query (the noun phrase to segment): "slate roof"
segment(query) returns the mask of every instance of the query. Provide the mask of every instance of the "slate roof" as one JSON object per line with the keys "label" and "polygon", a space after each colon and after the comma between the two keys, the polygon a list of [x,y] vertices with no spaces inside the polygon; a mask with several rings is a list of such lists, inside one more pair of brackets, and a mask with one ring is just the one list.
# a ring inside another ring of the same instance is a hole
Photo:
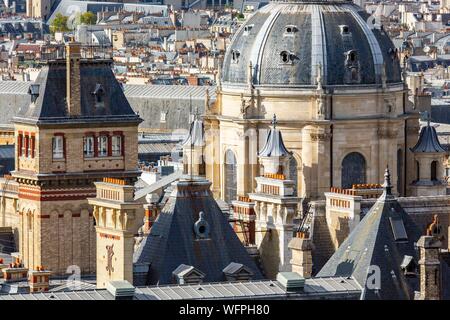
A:
{"label": "slate roof", "polygon": [[276,117],[275,114],[272,122],[272,126],[268,134],[265,144],[259,153],[259,156],[264,157],[275,157],[288,156],[290,153],[285,146],[283,140],[281,132],[276,128]]}
{"label": "slate roof", "polygon": [[[359,66],[361,79],[360,84],[381,86],[383,63],[386,67],[387,83],[401,83],[401,74],[399,62],[393,55],[394,45],[387,34],[383,31],[369,27],[368,22],[370,16],[363,9],[349,1],[301,1],[277,2],[273,1],[261,8],[245,22],[235,34],[224,58],[223,71],[223,85],[245,85],[249,76],[249,63],[252,62],[253,72],[253,84],[260,85],[302,87],[316,84],[318,66],[322,65],[323,81],[324,86],[345,85],[345,54],[350,50],[356,50],[361,62]],[[281,51],[286,51],[294,55],[293,63],[282,63],[280,56]],[[287,35],[285,31],[287,25],[297,26],[297,32]],[[340,25],[348,25],[350,34],[342,36]],[[232,51],[238,51],[240,55],[236,62],[232,58]]]}
{"label": "slate roof", "polygon": [[[86,122],[111,122],[115,123],[120,122],[128,122],[139,123],[141,120],[133,110],[128,102],[120,85],[115,78],[111,68],[111,61],[98,59],[96,60],[91,59],[87,60],[82,59],[80,63],[80,74],[81,116],[75,117],[69,117],[66,102],[66,64],[65,60],[56,60],[48,62],[41,70],[34,84],[39,86],[39,95],[34,103],[30,102],[20,107],[19,111],[13,121],[38,124],[51,123],[74,122],[79,123]],[[103,94],[102,98],[104,106],[100,107],[96,106],[96,98],[93,93],[100,84],[103,90]]]}
{"label": "slate roof", "polygon": [[[353,277],[364,289],[360,299],[369,300],[382,300],[413,299],[414,291],[418,289],[418,277],[406,278],[401,267],[405,255],[412,256],[418,263],[418,253],[414,245],[422,234],[409,216],[403,209],[391,193],[390,174],[386,169],[384,192],[370,210],[319,272],[316,277],[328,277],[332,276]],[[374,275],[378,274],[378,267],[380,279],[379,285],[371,286],[374,282]]]}
{"label": "slate roof", "polygon": [[[193,180],[182,179],[172,184],[173,190],[167,202],[152,227],[148,236],[144,238],[134,255],[134,285],[165,284],[173,283],[172,272],[182,264],[193,266],[205,274],[204,282],[215,282],[226,281],[222,270],[232,262],[241,263],[251,269],[254,274],[253,279],[262,279],[262,274],[232,229],[228,221],[228,217],[223,214],[213,197],[210,188],[210,182],[200,178]],[[205,229],[210,229],[207,238],[203,239],[194,232],[194,224],[199,221],[199,214],[202,210],[207,225]]]}
{"label": "slate roof", "polygon": [[420,134],[419,139],[415,146],[411,150],[412,152],[417,153],[441,153],[446,151],[441,145],[438,138],[436,130],[432,125],[428,122],[426,126],[422,127]]}

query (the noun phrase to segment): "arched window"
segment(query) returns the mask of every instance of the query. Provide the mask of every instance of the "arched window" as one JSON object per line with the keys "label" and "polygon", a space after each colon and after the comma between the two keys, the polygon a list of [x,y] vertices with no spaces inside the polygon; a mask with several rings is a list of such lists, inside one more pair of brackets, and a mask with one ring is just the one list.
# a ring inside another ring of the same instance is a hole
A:
{"label": "arched window", "polygon": [[345,156],[342,162],[341,183],[342,188],[352,188],[352,184],[362,184],[366,183],[366,162],[364,158],[360,153],[356,152],[352,152]]}
{"label": "arched window", "polygon": [[225,154],[225,190],[224,199],[227,203],[231,203],[231,201],[236,200],[237,192],[237,163],[236,158],[232,150],[227,150]]}
{"label": "arched window", "polygon": [[402,149],[398,149],[397,154],[397,191],[399,195],[403,195],[403,154]]}
{"label": "arched window", "polygon": [[432,181],[436,181],[438,180],[437,177],[437,161],[432,161],[431,166],[431,179]]}

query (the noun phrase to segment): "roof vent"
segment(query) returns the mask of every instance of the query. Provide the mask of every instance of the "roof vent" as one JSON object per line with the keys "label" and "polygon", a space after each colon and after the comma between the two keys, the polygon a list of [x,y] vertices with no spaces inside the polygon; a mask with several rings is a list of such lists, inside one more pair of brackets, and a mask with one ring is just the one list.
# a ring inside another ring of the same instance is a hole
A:
{"label": "roof vent", "polygon": [[194,267],[189,265],[181,264],[172,272],[172,274],[176,283],[181,284],[198,284],[202,283],[204,278],[205,278],[205,274],[201,271],[198,269]]}
{"label": "roof vent", "polygon": [[239,62],[240,52],[237,50],[231,50],[232,60],[232,62],[237,63]]}
{"label": "roof vent", "polygon": [[417,264],[413,257],[408,255],[405,255],[401,264],[401,266],[400,266],[403,271],[405,276],[410,277],[416,277],[417,275]]}
{"label": "roof vent", "polygon": [[253,274],[252,270],[244,265],[239,263],[231,262],[230,264],[223,269],[223,272],[227,281],[247,281],[251,280],[254,274]]}
{"label": "roof vent", "polygon": [[276,279],[286,290],[287,291],[294,291],[303,290],[304,288],[305,282],[305,278],[299,275],[298,273],[294,272],[279,272]]}
{"label": "roof vent", "polygon": [[115,300],[132,300],[134,296],[135,292],[135,287],[125,280],[126,281],[111,281],[106,284],[106,288],[109,293],[114,296]]}

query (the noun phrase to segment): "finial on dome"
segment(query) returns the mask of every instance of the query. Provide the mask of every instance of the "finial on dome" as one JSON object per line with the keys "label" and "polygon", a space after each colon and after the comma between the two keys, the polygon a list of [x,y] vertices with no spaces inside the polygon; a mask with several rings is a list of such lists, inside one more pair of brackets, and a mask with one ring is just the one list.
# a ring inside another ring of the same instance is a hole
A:
{"label": "finial on dome", "polygon": [[425,111],[420,113],[421,117],[423,121],[427,121],[427,126],[430,126],[431,118],[430,114],[426,109]]}
{"label": "finial on dome", "polygon": [[273,118],[271,122],[273,129],[277,128],[276,127],[277,122],[276,113],[275,115],[274,113]]}
{"label": "finial on dome", "polygon": [[387,165],[385,170],[384,179],[384,183],[383,185],[384,191],[383,193],[387,195],[391,195],[392,188],[391,181],[390,171],[388,165]]}

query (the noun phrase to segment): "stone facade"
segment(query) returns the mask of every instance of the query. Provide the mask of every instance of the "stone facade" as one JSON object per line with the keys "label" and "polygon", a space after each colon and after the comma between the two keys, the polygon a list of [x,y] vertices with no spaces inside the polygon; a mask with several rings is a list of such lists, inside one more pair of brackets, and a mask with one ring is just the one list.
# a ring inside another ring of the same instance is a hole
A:
{"label": "stone facade", "polygon": [[105,178],[103,182],[96,182],[97,197],[88,199],[89,204],[93,206],[94,216],[96,223],[96,235],[97,253],[96,262],[97,288],[105,288],[108,281],[123,280],[133,283],[133,262],[134,238],[133,225],[143,204],[138,201],[134,201],[134,185],[125,185],[125,181],[118,179],[111,179]]}

